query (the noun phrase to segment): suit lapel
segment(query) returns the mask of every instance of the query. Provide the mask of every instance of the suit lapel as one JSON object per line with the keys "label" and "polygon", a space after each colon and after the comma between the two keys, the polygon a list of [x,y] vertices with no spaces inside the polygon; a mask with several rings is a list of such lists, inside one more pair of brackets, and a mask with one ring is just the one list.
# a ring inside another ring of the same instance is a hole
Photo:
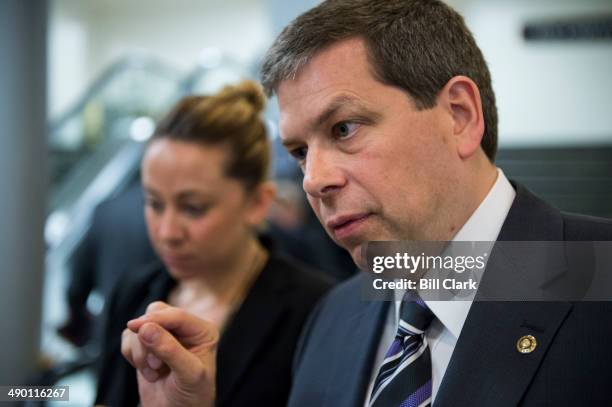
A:
{"label": "suit lapel", "polygon": [[338,353],[334,358],[334,364],[330,373],[330,382],[326,394],[324,405],[338,407],[344,406],[351,407],[363,405],[365,398],[365,392],[368,387],[369,381],[373,366],[374,360],[390,303],[389,301],[364,301],[362,310],[356,313],[353,317],[342,320],[334,329],[334,336],[341,339],[342,343],[336,347]]}
{"label": "suit lapel", "polygon": [[[567,303],[486,302],[474,302],[444,377],[434,404],[440,406],[515,406],[519,403],[549,346],[572,306]],[[537,346],[533,352],[528,354],[519,353],[516,347],[517,341],[524,335],[533,335],[537,340]]]}
{"label": "suit lapel", "polygon": [[[434,406],[515,406],[519,403],[536,373],[541,361],[572,306],[569,302],[488,302],[476,300],[472,305],[434,402]],[[560,214],[518,185],[517,195],[500,233],[498,241],[563,241],[563,223]],[[513,263],[494,251],[481,283],[482,293],[495,286],[504,286],[504,280],[520,277],[521,273],[528,277],[528,270],[518,270]],[[524,354],[517,351],[517,342],[524,334],[536,337],[537,345],[533,352]],[[513,287],[521,286],[513,283]]]}

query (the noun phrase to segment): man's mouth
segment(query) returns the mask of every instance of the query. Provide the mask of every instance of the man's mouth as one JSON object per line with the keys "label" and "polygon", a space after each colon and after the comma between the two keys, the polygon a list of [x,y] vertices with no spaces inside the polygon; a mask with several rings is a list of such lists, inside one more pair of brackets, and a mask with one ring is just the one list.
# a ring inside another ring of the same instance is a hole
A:
{"label": "man's mouth", "polygon": [[327,228],[332,232],[334,238],[340,241],[348,238],[358,233],[361,227],[371,215],[370,213],[357,213],[359,214],[342,215],[331,218],[326,224]]}

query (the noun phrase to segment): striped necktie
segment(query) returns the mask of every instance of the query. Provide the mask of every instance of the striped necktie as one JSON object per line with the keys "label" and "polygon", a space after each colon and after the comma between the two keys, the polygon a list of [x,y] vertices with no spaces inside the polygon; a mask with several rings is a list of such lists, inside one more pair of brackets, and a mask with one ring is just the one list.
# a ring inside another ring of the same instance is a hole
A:
{"label": "striped necktie", "polygon": [[400,310],[400,317],[396,336],[385,356],[373,386],[369,407],[418,407],[431,405],[432,387],[431,358],[429,348],[425,336],[425,332],[435,316],[419,296],[413,291],[407,291],[403,298]]}

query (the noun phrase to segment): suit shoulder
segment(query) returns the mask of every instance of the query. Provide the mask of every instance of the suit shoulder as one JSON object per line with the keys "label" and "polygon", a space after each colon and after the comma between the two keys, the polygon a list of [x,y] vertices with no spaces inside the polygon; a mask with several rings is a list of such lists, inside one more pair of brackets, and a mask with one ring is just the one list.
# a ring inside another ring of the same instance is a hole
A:
{"label": "suit shoulder", "polygon": [[608,241],[612,240],[612,219],[608,219],[571,213],[561,213],[564,221],[564,234],[565,240],[590,241]]}
{"label": "suit shoulder", "polygon": [[319,317],[324,319],[329,318],[333,319],[347,317],[351,314],[360,309],[363,304],[360,294],[365,272],[359,272],[354,276],[337,285],[331,290],[327,294],[321,302],[319,312]]}
{"label": "suit shoulder", "polygon": [[[358,274],[332,288],[318,303],[310,314],[302,332],[300,340],[296,349],[296,356],[294,360],[294,370],[300,364],[304,351],[314,332],[322,331],[326,332],[334,326],[338,320],[348,316],[355,311],[354,303],[359,301],[359,290],[362,272]],[[315,336],[323,336],[315,334]]]}

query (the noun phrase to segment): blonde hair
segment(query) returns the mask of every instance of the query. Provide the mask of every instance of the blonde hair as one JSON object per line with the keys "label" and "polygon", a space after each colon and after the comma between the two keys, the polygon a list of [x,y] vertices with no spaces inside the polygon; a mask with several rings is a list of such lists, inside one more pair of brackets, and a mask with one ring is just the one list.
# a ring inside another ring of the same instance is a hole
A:
{"label": "blonde hair", "polygon": [[151,142],[163,138],[198,143],[206,146],[215,145],[227,145],[231,153],[225,171],[226,175],[242,182],[247,190],[251,190],[267,179],[270,163],[270,147],[261,113],[265,106],[265,97],[260,86],[252,81],[244,81],[236,85],[224,87],[220,92],[212,95],[186,97],[177,103],[174,107],[159,123],[152,137]]}

